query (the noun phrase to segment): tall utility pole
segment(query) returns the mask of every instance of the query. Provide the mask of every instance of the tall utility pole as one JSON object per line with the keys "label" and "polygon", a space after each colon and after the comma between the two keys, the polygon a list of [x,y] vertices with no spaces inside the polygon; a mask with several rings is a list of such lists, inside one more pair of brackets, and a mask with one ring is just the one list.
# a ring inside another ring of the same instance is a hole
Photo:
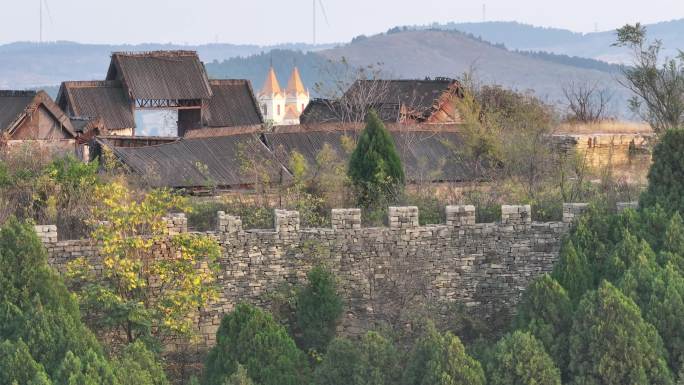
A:
{"label": "tall utility pole", "polygon": [[39,24],[40,22],[39,31],[39,42],[42,43],[43,28],[42,13],[42,0],[39,0]]}
{"label": "tall utility pole", "polygon": [[486,5],[487,4],[483,3],[482,8],[482,21],[483,23],[486,22]]}
{"label": "tall utility pole", "polygon": [[313,6],[313,45],[317,44],[316,43],[316,0],[312,0]]}

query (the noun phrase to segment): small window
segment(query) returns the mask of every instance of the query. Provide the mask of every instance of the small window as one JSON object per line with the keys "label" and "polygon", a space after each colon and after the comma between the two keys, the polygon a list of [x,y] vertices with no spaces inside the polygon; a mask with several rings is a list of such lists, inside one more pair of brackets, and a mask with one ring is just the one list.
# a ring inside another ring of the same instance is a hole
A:
{"label": "small window", "polygon": [[262,107],[262,111],[263,115],[268,115],[268,111],[267,104],[263,104]]}
{"label": "small window", "polygon": [[277,115],[280,116],[281,112],[281,106],[279,105],[277,105]]}

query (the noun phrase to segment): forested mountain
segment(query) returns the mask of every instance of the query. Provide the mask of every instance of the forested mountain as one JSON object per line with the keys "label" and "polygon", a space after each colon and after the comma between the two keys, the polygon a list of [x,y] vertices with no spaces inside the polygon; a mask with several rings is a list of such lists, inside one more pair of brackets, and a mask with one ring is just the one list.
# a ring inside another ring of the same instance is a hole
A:
{"label": "forested mountain", "polygon": [[[418,28],[423,28],[457,30],[471,34],[490,42],[503,44],[510,49],[514,49],[530,51],[543,51],[572,56],[587,57],[615,63],[623,63],[628,61],[629,57],[626,50],[610,46],[615,40],[615,34],[613,30],[584,34],[561,29],[539,27],[513,22],[486,22],[484,23],[459,23],[435,24]],[[662,40],[664,47],[664,53],[668,56],[674,56],[678,54],[678,49],[684,47],[684,19],[675,20],[646,25],[650,37]]]}

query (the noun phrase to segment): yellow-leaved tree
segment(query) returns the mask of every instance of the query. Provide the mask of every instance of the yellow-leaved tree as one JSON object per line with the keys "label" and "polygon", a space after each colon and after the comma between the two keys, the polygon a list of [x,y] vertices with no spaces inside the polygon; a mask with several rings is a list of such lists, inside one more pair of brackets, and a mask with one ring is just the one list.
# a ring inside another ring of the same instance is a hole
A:
{"label": "yellow-leaved tree", "polygon": [[68,264],[68,275],[90,322],[98,329],[129,343],[141,338],[153,337],[160,341],[173,336],[192,336],[200,319],[200,309],[217,297],[217,289],[214,284],[220,248],[216,240],[206,235],[189,233],[169,234],[165,217],[170,211],[189,211],[187,199],[166,189],[159,189],[141,194],[134,194],[125,184],[115,181],[95,188],[98,205],[94,210],[96,225],[93,236],[100,244],[100,258],[96,260],[80,258]]}

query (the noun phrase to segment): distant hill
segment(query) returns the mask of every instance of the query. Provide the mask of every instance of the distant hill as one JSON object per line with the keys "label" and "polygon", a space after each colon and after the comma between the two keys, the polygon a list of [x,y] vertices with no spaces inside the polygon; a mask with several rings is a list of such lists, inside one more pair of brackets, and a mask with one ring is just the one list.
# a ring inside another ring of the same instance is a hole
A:
{"label": "distant hill", "polygon": [[623,102],[627,96],[625,90],[617,84],[616,79],[619,75],[612,66],[591,60],[578,64],[569,58],[550,55],[535,55],[518,53],[471,37],[456,31],[430,30],[408,30],[358,39],[353,43],[316,53],[331,59],[344,57],[357,66],[380,62],[384,63],[383,68],[391,74],[400,77],[416,78],[442,76],[458,77],[474,68],[476,77],[483,83],[498,84],[523,91],[532,89],[541,98],[551,103],[559,103],[563,100],[562,87],[569,82],[587,81],[614,90],[617,102]]}
{"label": "distant hill", "polygon": [[251,80],[255,92],[262,88],[269,67],[272,63],[281,87],[285,87],[294,65],[299,68],[303,83],[309,88],[311,93],[315,93],[315,84],[322,80],[321,71],[327,64],[326,58],[314,52],[308,52],[280,49],[275,49],[268,52],[264,52],[246,57],[236,57],[221,61],[216,61],[205,63],[209,76],[213,78],[242,78]]}
{"label": "distant hill", "polygon": [[[610,46],[615,40],[615,30],[583,34],[561,29],[539,27],[513,22],[485,22],[483,23],[458,23],[434,24],[429,26],[413,27],[419,29],[438,29],[457,30],[468,33],[494,43],[504,44],[507,48],[512,49],[531,51],[543,51],[572,56],[577,56],[597,59],[613,63],[625,63],[629,61],[629,56],[626,50]],[[684,49],[684,19],[678,19],[654,24],[646,25],[649,37],[662,40],[664,45],[664,54],[671,57],[678,55],[678,49]]]}
{"label": "distant hill", "polygon": [[[217,44],[195,45],[153,44],[129,45],[101,45],[61,42],[44,44],[20,43],[0,45],[0,89],[46,88],[52,94],[56,93],[56,87],[61,81],[101,79],[105,77],[111,51],[141,51],[178,49],[197,50],[211,78],[245,78],[251,80],[255,90],[260,90],[268,66],[273,63],[280,81],[285,85],[293,65],[298,65],[306,86],[316,95],[315,83],[330,81],[322,69],[342,57],[346,57],[352,65],[360,66],[382,62],[387,76],[417,78],[440,76],[458,77],[473,67],[480,81],[523,90],[532,90],[548,102],[557,103],[562,100],[562,85],[572,81],[588,81],[598,83],[615,91],[615,110],[625,117],[626,91],[615,82],[620,75],[619,66],[610,63],[626,62],[628,52],[611,46],[615,32],[583,34],[555,28],[541,28],[513,22],[489,22],[485,23],[455,23],[393,28],[386,33],[370,36],[360,35],[347,44],[329,45],[286,44],[274,46]],[[677,47],[684,47],[684,19],[647,26],[651,37],[663,40],[668,55],[675,55]]]}
{"label": "distant hill", "polygon": [[88,80],[103,79],[107,72],[111,51],[145,51],[178,49],[198,51],[201,59],[207,62],[242,56],[247,56],[276,49],[287,49],[307,51],[325,49],[334,45],[287,44],[271,46],[219,44],[193,45],[158,44],[120,45],[81,44],[72,42],[59,42],[42,44],[20,42],[0,46],[0,89],[21,89],[59,85],[64,80]]}

